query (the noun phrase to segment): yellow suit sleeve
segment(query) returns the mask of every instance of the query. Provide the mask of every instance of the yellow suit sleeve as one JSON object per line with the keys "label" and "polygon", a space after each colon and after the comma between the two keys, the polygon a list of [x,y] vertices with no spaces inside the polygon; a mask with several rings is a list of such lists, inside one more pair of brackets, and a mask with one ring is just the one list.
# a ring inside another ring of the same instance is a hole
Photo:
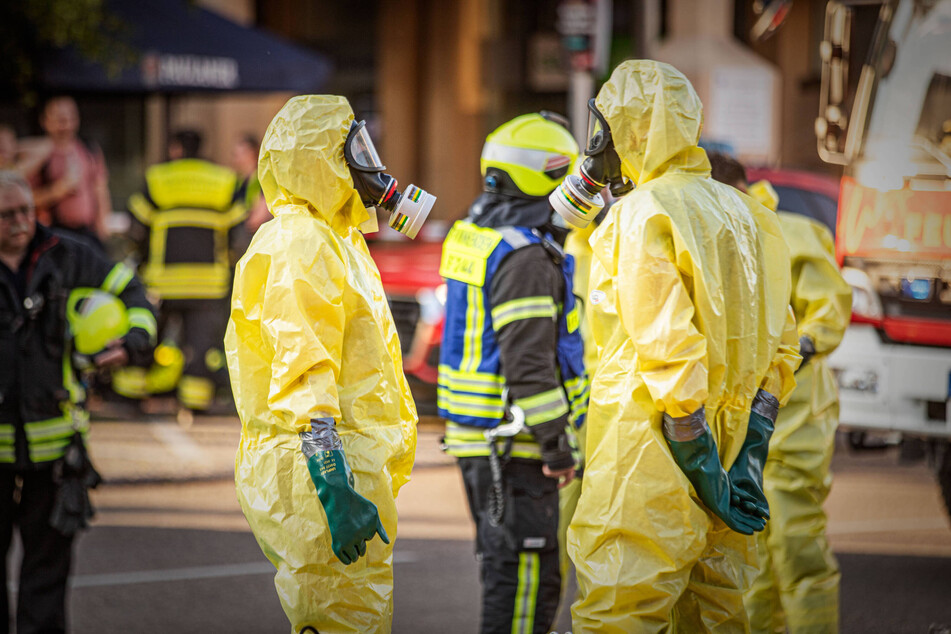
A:
{"label": "yellow suit sleeve", "polygon": [[329,243],[310,244],[305,252],[299,240],[291,242],[286,250],[272,254],[261,309],[261,332],[264,342],[273,352],[267,399],[269,409],[281,422],[281,426],[297,433],[308,429],[311,418],[330,416],[339,421],[340,413],[337,390],[346,321],[344,302],[345,264]]}
{"label": "yellow suit sleeve", "polygon": [[638,226],[631,227],[629,235],[620,240],[617,275],[619,314],[624,328],[634,343],[637,355],[637,371],[646,385],[656,408],[674,417],[686,416],[703,405],[708,395],[707,366],[707,341],[693,323],[695,307],[677,264],[670,217],[656,213]]}
{"label": "yellow suit sleeve", "polygon": [[839,344],[850,322],[852,295],[850,287],[840,274],[834,258],[833,238],[825,228],[816,225],[810,228],[816,233],[815,247],[807,253],[793,253],[793,287],[791,303],[799,320],[799,335],[809,337],[813,341],[817,355],[830,354]]}
{"label": "yellow suit sleeve", "polygon": [[801,357],[799,353],[799,338],[796,320],[792,307],[788,307],[783,332],[779,344],[761,388],[779,399],[781,405],[785,405],[793,391],[796,385],[795,373],[801,362]]}

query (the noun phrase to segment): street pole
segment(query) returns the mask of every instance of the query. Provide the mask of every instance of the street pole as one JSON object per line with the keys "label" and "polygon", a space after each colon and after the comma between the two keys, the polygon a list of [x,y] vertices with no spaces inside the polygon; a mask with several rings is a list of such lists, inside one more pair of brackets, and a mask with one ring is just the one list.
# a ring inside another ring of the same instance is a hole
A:
{"label": "street pole", "polygon": [[572,70],[570,75],[569,92],[569,117],[571,124],[571,131],[580,146],[584,146],[587,140],[587,104],[594,92],[594,79],[592,73],[587,70]]}
{"label": "street pole", "polygon": [[600,76],[606,74],[609,61],[613,7],[612,0],[565,0],[559,7],[558,29],[570,54],[571,68],[569,79],[568,110],[572,133],[582,147],[586,142],[588,112],[586,105],[595,92],[595,72]]}

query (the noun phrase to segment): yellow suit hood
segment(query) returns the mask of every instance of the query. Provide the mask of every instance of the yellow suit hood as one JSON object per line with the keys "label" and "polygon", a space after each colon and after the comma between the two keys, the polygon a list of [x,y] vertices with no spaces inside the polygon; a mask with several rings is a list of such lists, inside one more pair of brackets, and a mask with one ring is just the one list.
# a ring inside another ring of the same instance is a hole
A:
{"label": "yellow suit hood", "polygon": [[595,103],[610,127],[616,150],[621,160],[623,174],[639,185],[671,170],[709,173],[710,165],[704,151],[697,146],[702,126],[702,104],[694,89],[684,75],[670,65],[650,60],[630,60],[619,65],[598,93]]}
{"label": "yellow suit hood", "polygon": [[370,216],[353,184],[352,177],[344,157],[344,146],[354,115],[351,107],[346,98],[340,96],[320,95],[307,95],[291,98],[273,119],[266,132],[261,145],[258,170],[259,180],[269,209],[276,217],[284,205],[298,205],[306,207],[313,215],[321,217],[339,233],[345,234],[349,227],[358,226]]}

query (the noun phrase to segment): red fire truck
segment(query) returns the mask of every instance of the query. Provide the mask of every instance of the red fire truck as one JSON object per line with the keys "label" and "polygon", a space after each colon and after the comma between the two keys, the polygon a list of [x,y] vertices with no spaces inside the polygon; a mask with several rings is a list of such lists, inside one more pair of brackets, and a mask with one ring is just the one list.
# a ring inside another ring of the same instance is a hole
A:
{"label": "red fire truck", "polygon": [[[947,506],[951,509],[951,241],[951,0],[890,0],[873,6],[868,2],[829,2],[826,15],[826,33],[820,50],[823,66],[819,116],[815,122],[821,159],[844,167],[838,202],[836,248],[843,275],[853,288],[853,321],[840,347],[828,360],[839,380],[842,426],[854,430],[854,443],[870,430],[890,432],[892,437],[924,439],[934,462]],[[851,35],[859,20],[875,21],[871,40]],[[857,80],[850,83],[850,68],[858,69]],[[861,60],[859,48],[868,48]]]}

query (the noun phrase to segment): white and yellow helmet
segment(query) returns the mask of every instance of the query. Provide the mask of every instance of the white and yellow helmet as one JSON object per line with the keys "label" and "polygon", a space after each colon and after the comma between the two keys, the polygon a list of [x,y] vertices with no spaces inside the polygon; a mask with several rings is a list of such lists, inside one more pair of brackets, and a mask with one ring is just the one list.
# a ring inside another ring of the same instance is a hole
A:
{"label": "white and yellow helmet", "polygon": [[113,295],[99,289],[79,287],[73,290],[68,297],[66,315],[73,341],[74,351],[84,355],[94,355],[104,350],[111,341],[121,338],[129,331],[130,326],[127,311],[123,302]]}
{"label": "white and yellow helmet", "polygon": [[558,116],[544,113],[532,113],[519,116],[502,125],[488,135],[482,152],[480,164],[485,191],[526,198],[539,198],[548,196],[572,170],[579,154],[578,144],[564,124],[557,122]]}

